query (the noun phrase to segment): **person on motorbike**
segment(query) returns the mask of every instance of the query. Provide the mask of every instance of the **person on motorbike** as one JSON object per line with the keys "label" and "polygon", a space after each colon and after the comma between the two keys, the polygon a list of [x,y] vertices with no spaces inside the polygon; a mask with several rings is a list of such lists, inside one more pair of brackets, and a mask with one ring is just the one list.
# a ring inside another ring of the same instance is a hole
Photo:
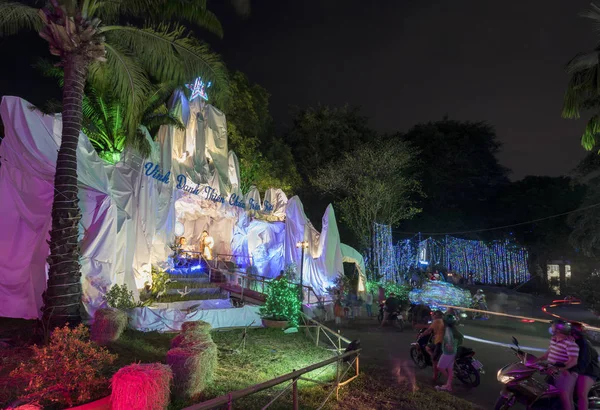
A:
{"label": "person on motorbike", "polygon": [[423,332],[420,340],[424,341],[429,339],[430,335],[433,335],[432,343],[428,344],[425,348],[426,352],[430,355],[432,361],[433,371],[433,380],[436,382],[439,376],[438,362],[442,352],[442,345],[445,327],[443,319],[443,314],[440,310],[436,310],[433,314],[433,320],[428,329]]}
{"label": "person on motorbike", "polygon": [[458,349],[458,347],[462,342],[464,337],[455,326],[456,322],[456,317],[453,315],[447,315],[444,319],[445,328],[443,340],[442,354],[438,363],[438,369],[447,376],[447,380],[445,384],[441,386],[436,386],[436,390],[452,392],[452,384],[454,373],[454,363]]}
{"label": "person on motorbike", "polygon": [[[486,299],[485,295],[482,289],[479,289],[473,297],[472,299],[474,308],[486,311],[488,310]],[[483,317],[487,318],[487,314],[483,314]]]}
{"label": "person on motorbike", "polygon": [[381,328],[387,322],[390,315],[399,310],[400,306],[400,302],[398,298],[396,298],[395,293],[391,292],[389,296],[384,303],[384,312],[383,319],[381,322]]}
{"label": "person on motorbike", "polygon": [[560,398],[563,410],[573,410],[573,397],[574,389],[577,378],[577,374],[572,372],[573,368],[577,365],[579,354],[579,347],[571,335],[572,327],[570,323],[560,320],[555,320],[552,324],[549,330],[552,335],[549,348],[546,353],[537,359],[537,362],[546,360],[551,364],[556,366],[554,373],[554,384],[560,391]]}
{"label": "person on motorbike", "polygon": [[577,406],[578,410],[588,410],[589,403],[588,398],[590,390],[595,382],[600,379],[600,366],[598,362],[598,353],[585,336],[582,323],[572,322],[572,335],[579,348],[579,353],[577,365],[573,369],[577,376],[575,391],[577,395]]}

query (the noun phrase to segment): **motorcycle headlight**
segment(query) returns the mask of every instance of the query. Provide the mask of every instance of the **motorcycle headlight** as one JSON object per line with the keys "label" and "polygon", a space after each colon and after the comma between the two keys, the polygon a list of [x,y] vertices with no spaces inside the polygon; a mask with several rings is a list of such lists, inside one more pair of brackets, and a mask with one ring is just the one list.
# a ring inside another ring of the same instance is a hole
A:
{"label": "motorcycle headlight", "polygon": [[501,369],[497,374],[497,380],[503,384],[506,384],[513,380],[514,378],[515,377],[501,374]]}

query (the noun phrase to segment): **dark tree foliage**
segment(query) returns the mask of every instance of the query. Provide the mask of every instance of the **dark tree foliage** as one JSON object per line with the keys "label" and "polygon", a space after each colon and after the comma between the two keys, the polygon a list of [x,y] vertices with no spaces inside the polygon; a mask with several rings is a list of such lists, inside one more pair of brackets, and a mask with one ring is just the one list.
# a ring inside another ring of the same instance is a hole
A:
{"label": "dark tree foliage", "polygon": [[[577,183],[568,177],[528,176],[522,180],[509,184],[499,191],[489,208],[490,214],[494,216],[490,221],[494,227],[521,223],[572,211],[580,206],[586,191],[585,186]],[[521,244],[528,248],[530,255],[530,270],[534,273],[538,266],[544,271],[548,260],[572,260],[577,254],[569,243],[569,237],[571,230],[567,221],[568,215],[552,218],[540,221],[485,233],[488,239],[506,236],[512,236]]]}
{"label": "dark tree foliage", "polygon": [[440,121],[416,125],[401,137],[420,150],[420,161],[411,171],[420,176],[423,191],[426,196],[422,203],[423,212],[412,220],[408,221],[402,225],[401,230],[412,232],[449,232],[467,230],[486,226],[488,202],[500,188],[508,184],[508,170],[500,165],[496,156],[501,146],[497,140],[494,128],[484,122],[465,122],[445,119]]}
{"label": "dark tree foliage", "polygon": [[[285,141],[290,146],[302,180],[302,185],[297,191],[301,198],[307,215],[319,230],[322,217],[327,205],[333,202],[335,198],[330,194],[323,194],[311,183],[310,179],[316,177],[319,169],[342,157],[346,153],[351,152],[364,143],[374,141],[377,137],[377,133],[368,126],[368,119],[359,114],[359,109],[347,106],[336,108],[320,106],[301,109],[296,108],[293,117],[292,124],[285,134]],[[359,241],[345,225],[341,224],[340,229],[341,235],[345,242],[358,247]]]}
{"label": "dark tree foliage", "polygon": [[231,82],[232,97],[224,108],[227,118],[229,148],[239,156],[242,190],[245,194],[252,184],[262,192],[271,187],[284,189],[287,195],[292,195],[300,184],[300,180],[290,148],[274,131],[273,122],[269,109],[269,92],[259,85],[250,83],[246,75],[240,72],[236,72],[232,75]]}

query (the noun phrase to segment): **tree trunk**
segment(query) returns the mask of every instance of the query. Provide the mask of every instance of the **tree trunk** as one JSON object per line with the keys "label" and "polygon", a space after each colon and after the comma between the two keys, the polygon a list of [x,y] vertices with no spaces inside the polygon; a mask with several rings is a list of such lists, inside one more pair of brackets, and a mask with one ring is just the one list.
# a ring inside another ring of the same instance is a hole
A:
{"label": "tree trunk", "polygon": [[54,186],[54,200],[52,208],[52,225],[49,244],[51,254],[47,259],[49,266],[47,288],[43,295],[43,322],[48,330],[67,323],[73,326],[81,322],[80,308],[82,291],[80,266],[79,262],[80,252],[78,238],[79,234],[78,227],[81,216],[78,204],[77,149],[82,120],[82,102],[87,70],[87,60],[82,55],[72,54],[64,58],[64,77],[61,145],[58,153]]}

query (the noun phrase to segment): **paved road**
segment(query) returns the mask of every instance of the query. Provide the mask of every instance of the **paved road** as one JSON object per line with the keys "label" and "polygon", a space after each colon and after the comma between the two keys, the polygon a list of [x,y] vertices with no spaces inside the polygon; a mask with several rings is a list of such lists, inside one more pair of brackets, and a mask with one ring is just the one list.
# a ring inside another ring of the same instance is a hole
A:
{"label": "paved road", "polygon": [[[360,339],[363,350],[360,361],[365,365],[372,364],[389,369],[390,373],[397,371],[397,367],[401,366],[403,374],[414,372],[418,380],[426,385],[434,386],[431,381],[432,371],[431,367],[420,371],[414,366],[409,354],[410,343],[414,341],[417,332],[410,329],[400,332],[394,329],[388,328],[380,329],[377,322],[373,320],[356,322],[340,328],[342,334],[351,339]],[[478,404],[484,409],[492,409],[502,387],[496,378],[497,371],[503,366],[516,360],[510,348],[469,340],[465,340],[465,345],[473,348],[476,352],[476,358],[483,363],[485,372],[483,376],[479,387],[472,389],[464,388],[458,380],[455,381],[453,394]],[[475,322],[469,322],[459,328],[465,335],[487,340],[510,343],[514,332],[504,329],[497,329],[483,326]],[[548,346],[548,336],[537,336],[519,335],[515,329],[514,333],[522,346],[544,349]]]}

